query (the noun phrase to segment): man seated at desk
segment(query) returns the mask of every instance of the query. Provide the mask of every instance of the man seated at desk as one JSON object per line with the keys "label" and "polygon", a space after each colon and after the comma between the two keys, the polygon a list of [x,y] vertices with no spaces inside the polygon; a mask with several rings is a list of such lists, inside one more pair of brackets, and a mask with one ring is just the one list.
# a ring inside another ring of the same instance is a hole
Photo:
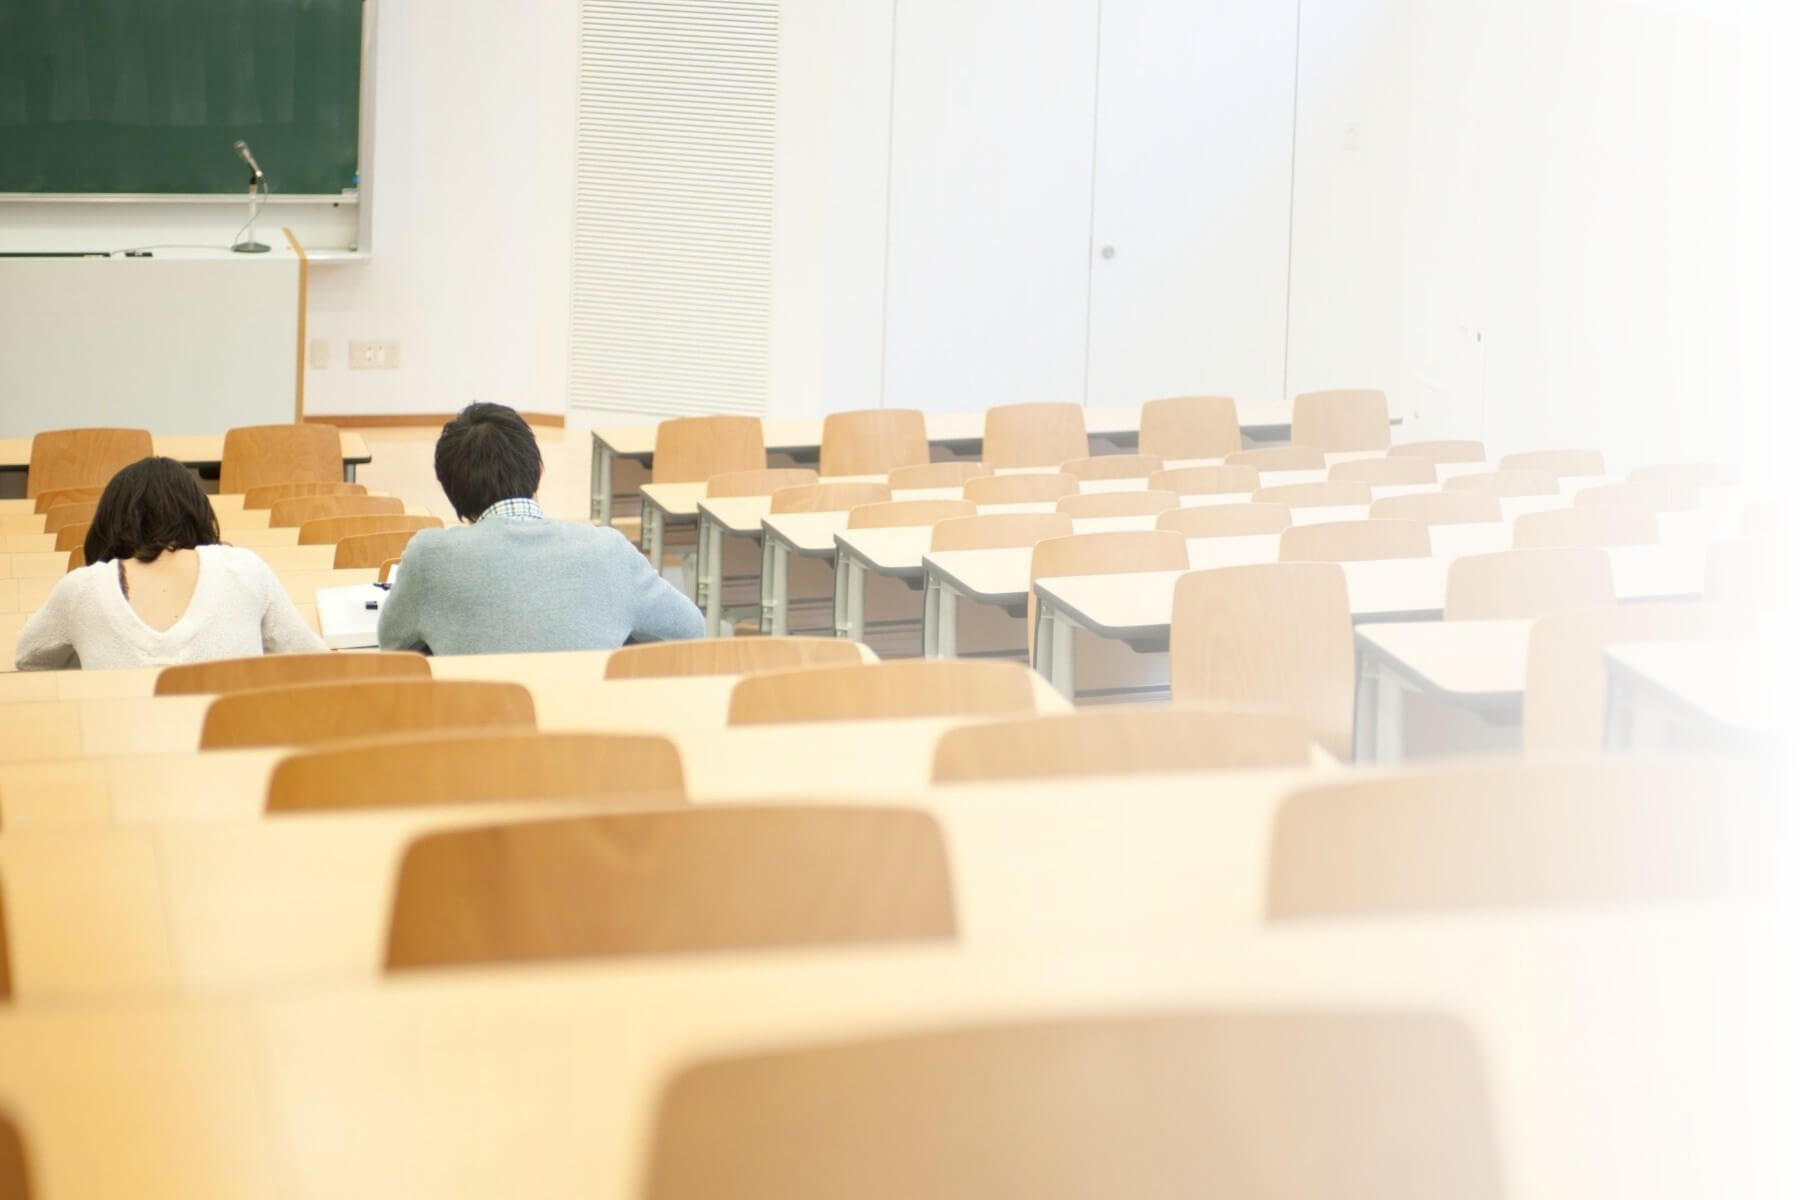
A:
{"label": "man seated at desk", "polygon": [[379,615],[378,642],[383,650],[419,650],[436,654],[612,649],[631,639],[641,641],[699,637],[703,631],[702,614],[615,529],[546,519],[535,497],[544,469],[535,435],[515,410],[498,404],[475,403],[445,425],[435,448],[435,473],[464,527],[420,530],[407,545],[396,582]]}

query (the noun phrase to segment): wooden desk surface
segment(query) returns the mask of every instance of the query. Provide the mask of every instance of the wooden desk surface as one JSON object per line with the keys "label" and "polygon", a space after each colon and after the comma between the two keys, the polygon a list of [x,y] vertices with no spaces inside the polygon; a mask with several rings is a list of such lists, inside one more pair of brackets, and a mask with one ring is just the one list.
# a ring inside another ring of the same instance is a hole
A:
{"label": "wooden desk surface", "polygon": [[[156,455],[173,458],[190,467],[216,467],[221,461],[224,438],[223,433],[208,435],[153,435],[153,450]],[[32,438],[0,438],[0,471],[28,469]],[[346,463],[363,464],[371,461],[370,451],[362,435],[353,430],[340,430],[342,457]]]}
{"label": "wooden desk surface", "polygon": [[0,1015],[0,1101],[21,1117],[46,1197],[338,1198],[351,1195],[621,1197],[638,1196],[657,1095],[683,1064],[715,1055],[954,1024],[1085,1014],[1258,1007],[1412,1008],[1447,1012],[1468,1023],[1485,1061],[1507,1194],[1517,1200],[1626,1195],[1642,1200],[1784,1194],[1768,1156],[1782,1143],[1771,1118],[1781,1004],[1763,1004],[1786,943],[1737,911],[1666,906],[1649,911],[1301,924],[1275,931],[1219,931],[1202,942],[1050,952],[906,948],[712,955],[543,968],[426,973],[390,986],[346,985],[174,1005],[149,1002],[47,1008],[22,1005]]}
{"label": "wooden desk surface", "polygon": [[1610,674],[1714,725],[1746,733],[1769,734],[1782,727],[1783,705],[1776,682],[1778,651],[1766,641],[1730,641],[1663,642],[1608,645],[1604,652]]}
{"label": "wooden desk surface", "polygon": [[1368,623],[1357,627],[1355,636],[1359,651],[1377,654],[1422,690],[1463,699],[1508,696],[1516,699],[1525,688],[1527,651],[1532,623],[1528,620],[1481,620],[1452,622],[1436,621]]}

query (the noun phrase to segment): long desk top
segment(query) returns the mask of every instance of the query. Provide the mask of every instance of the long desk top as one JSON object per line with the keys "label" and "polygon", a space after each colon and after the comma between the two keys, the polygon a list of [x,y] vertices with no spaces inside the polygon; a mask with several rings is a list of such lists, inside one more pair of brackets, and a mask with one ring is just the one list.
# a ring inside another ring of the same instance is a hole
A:
{"label": "long desk top", "polygon": [[[156,455],[175,459],[189,467],[217,467],[221,462],[224,438],[222,433],[210,435],[153,435],[153,450]],[[0,438],[0,471],[25,471],[29,466],[32,438]],[[371,462],[371,453],[362,435],[354,430],[340,430],[342,457],[346,464],[359,465]]]}
{"label": "long desk top", "polygon": [[1743,734],[1774,734],[1794,709],[1777,680],[1779,654],[1765,642],[1737,641],[1697,641],[1618,644],[1606,647],[1605,656],[1609,676],[1636,691],[1643,691],[1704,725]]}

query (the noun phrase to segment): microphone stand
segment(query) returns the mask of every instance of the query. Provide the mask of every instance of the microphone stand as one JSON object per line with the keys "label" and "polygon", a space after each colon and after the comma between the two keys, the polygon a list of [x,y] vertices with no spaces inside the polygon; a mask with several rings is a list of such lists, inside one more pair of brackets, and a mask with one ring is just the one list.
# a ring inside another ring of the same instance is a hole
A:
{"label": "microphone stand", "polygon": [[231,251],[243,253],[268,253],[271,247],[255,240],[254,223],[259,210],[258,197],[258,187],[261,177],[259,172],[252,170],[248,187],[249,203],[248,219],[244,228],[243,240],[231,246]]}

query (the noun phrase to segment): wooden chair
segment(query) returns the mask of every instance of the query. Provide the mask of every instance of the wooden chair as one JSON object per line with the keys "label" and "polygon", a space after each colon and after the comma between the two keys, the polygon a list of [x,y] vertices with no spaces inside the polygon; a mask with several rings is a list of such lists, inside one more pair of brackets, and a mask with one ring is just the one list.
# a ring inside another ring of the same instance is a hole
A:
{"label": "wooden chair", "polygon": [[1254,1197],[1258,1200],[1497,1200],[1505,1191],[1486,1066],[1476,1038],[1451,1017],[1407,1011],[1337,1011],[1318,1007],[1063,1016],[880,1034],[703,1059],[679,1072],[662,1091],[648,1154],[645,1200],[837,1200],[841,1197],[928,1197],[943,1200],[1031,1197],[1035,1200],[1187,1200],[1194,1197]]}
{"label": "wooden chair", "polygon": [[651,473],[653,483],[708,481],[713,476],[735,471],[758,470],[768,467],[761,419],[747,416],[716,415],[663,420],[657,426]]}
{"label": "wooden chair", "polygon": [[77,525],[85,527],[91,523],[97,509],[97,501],[67,503],[55,506],[47,510],[44,515],[44,533],[56,533],[64,528]]}
{"label": "wooden chair", "polygon": [[241,427],[228,430],[224,438],[218,490],[223,493],[244,493],[261,485],[309,482],[342,482],[344,472],[340,430],[328,425],[307,423]]}
{"label": "wooden chair", "polygon": [[83,549],[91,523],[85,522],[63,525],[56,532],[56,539],[53,548],[57,551],[79,551]]}
{"label": "wooden chair", "polygon": [[403,515],[405,506],[401,498],[389,496],[326,496],[294,497],[276,501],[270,506],[270,527],[298,527],[310,521],[349,516],[382,515]]}
{"label": "wooden chair", "polygon": [[1429,527],[1421,522],[1392,519],[1367,519],[1292,526],[1281,534],[1278,557],[1282,562],[1341,562],[1407,558],[1429,558],[1433,554]]}
{"label": "wooden chair", "polygon": [[1261,487],[1251,494],[1250,501],[1254,503],[1273,503],[1286,505],[1290,508],[1368,505],[1372,500],[1371,486],[1367,483],[1350,480],[1337,480]]}
{"label": "wooden chair", "polygon": [[1185,540],[1179,533],[1155,529],[1086,533],[1040,541],[1033,546],[1029,575],[1026,630],[1028,654],[1034,654],[1038,607],[1035,586],[1040,578],[1116,574],[1169,570],[1186,570],[1190,564]]}
{"label": "wooden chair", "polygon": [[1291,440],[1297,444],[1315,446],[1327,453],[1373,450],[1386,451],[1391,443],[1390,419],[1385,393],[1374,389],[1337,389],[1295,395],[1293,403]]}
{"label": "wooden chair", "polygon": [[1482,442],[1474,440],[1438,440],[1392,444],[1388,450],[1389,455],[1424,458],[1437,464],[1451,463],[1480,462],[1486,460],[1486,451]]}
{"label": "wooden chair", "polygon": [[770,512],[774,514],[800,512],[845,512],[858,506],[889,501],[892,494],[885,483],[863,482],[835,482],[783,488],[771,494]]}
{"label": "wooden chair", "polygon": [[1288,796],[1275,818],[1269,861],[1267,915],[1271,920],[1619,903],[1742,895],[1771,877],[1770,825],[1757,778],[1726,760],[1524,762],[1461,765],[1320,785]]}
{"label": "wooden chair", "polygon": [[1488,472],[1457,476],[1444,481],[1442,488],[1449,492],[1485,492],[1501,498],[1510,497],[1559,494],[1560,488],[1557,476],[1548,471],[1536,469],[1510,468]]}
{"label": "wooden chair", "polygon": [[1169,460],[1222,458],[1243,449],[1242,433],[1234,399],[1222,396],[1188,396],[1147,401],[1141,408],[1138,446],[1141,453]]}
{"label": "wooden chair", "polygon": [[1173,698],[1177,704],[1268,709],[1289,713],[1302,721],[1315,741],[1340,758],[1348,757],[1351,747],[1354,688],[1354,657],[1349,600],[1343,568],[1329,563],[1273,563],[1195,571],[1181,577],[1176,583],[1170,634],[1170,667]]}
{"label": "wooden chair", "polygon": [[1695,489],[1732,486],[1741,482],[1741,470],[1736,464],[1724,462],[1688,462],[1682,463],[1660,464],[1636,468],[1627,475],[1627,482],[1655,487],[1671,487]]}
{"label": "wooden chair", "polygon": [[1429,525],[1466,524],[1498,522],[1504,519],[1500,497],[1492,492],[1470,491],[1437,491],[1376,498],[1370,505],[1369,516],[1375,519],[1398,519],[1419,521]]}
{"label": "wooden chair", "polygon": [[1438,483],[1436,464],[1425,458],[1395,456],[1391,455],[1352,460],[1338,463],[1329,467],[1327,478],[1331,480],[1351,480],[1364,482],[1376,486]]}
{"label": "wooden chair", "polygon": [[1278,471],[1324,469],[1326,465],[1323,451],[1319,447],[1308,445],[1289,445],[1257,448],[1239,451],[1225,456],[1223,461],[1225,466],[1243,466],[1259,471]]}
{"label": "wooden chair", "polygon": [[1291,526],[1291,512],[1285,505],[1262,503],[1203,505],[1168,510],[1158,516],[1156,529],[1174,531],[1186,538],[1279,534]]}
{"label": "wooden chair", "polygon": [[1035,712],[1037,695],[1029,668],[1015,662],[968,659],[914,660],[806,668],[747,676],[734,687],[729,704],[728,725],[937,716],[1023,715]]}
{"label": "wooden chair", "polygon": [[1673,480],[1640,480],[1619,484],[1602,485],[1578,490],[1573,495],[1572,504],[1577,507],[1593,505],[1628,505],[1646,509],[1653,513],[1696,510],[1702,506],[1699,488],[1691,484]]}
{"label": "wooden chair", "polygon": [[332,480],[281,483],[261,485],[247,489],[244,493],[243,507],[246,511],[268,509],[277,501],[291,498],[321,496],[367,496],[369,491],[363,484]]}
{"label": "wooden chair", "polygon": [[1065,403],[1029,403],[990,407],[985,414],[982,459],[990,468],[1050,467],[1089,455],[1084,415],[1080,405]]}
{"label": "wooden chair", "polygon": [[498,801],[571,800],[616,802],[620,808],[666,807],[685,803],[685,783],[679,751],[673,742],[661,736],[576,732],[460,731],[378,738],[336,744],[288,756],[277,764],[269,780],[266,809],[270,814],[457,804]]}
{"label": "wooden chair", "polygon": [[1308,766],[1311,746],[1303,726],[1289,714],[1178,708],[1130,708],[1110,706],[1067,714],[978,723],[947,730],[938,740],[931,777],[935,783],[1190,771],[1239,767]]}
{"label": "wooden chair", "polygon": [[1112,454],[1080,458],[1063,463],[1059,469],[1063,473],[1075,476],[1078,481],[1130,479],[1144,479],[1163,468],[1162,458],[1141,454]]}
{"label": "wooden chair", "polygon": [[1610,560],[1604,549],[1591,547],[1543,547],[1459,557],[1452,561],[1447,572],[1444,619],[1452,620],[1535,618],[1552,612],[1599,607],[1615,602]]}
{"label": "wooden chair", "polygon": [[639,644],[624,647],[606,657],[604,672],[605,679],[657,678],[718,675],[744,675],[806,667],[863,663],[861,648],[851,641],[827,637],[769,637],[696,639]]}
{"label": "wooden chair", "polygon": [[399,868],[386,952],[387,969],[661,953],[955,938],[956,928],[947,855],[937,821],[925,812],[892,808],[725,806],[539,821],[430,834],[409,845]]}
{"label": "wooden chair", "polygon": [[321,652],[267,655],[165,666],[155,678],[155,696],[229,693],[316,683],[395,679],[431,679],[430,658],[414,652],[383,652],[353,653]]}
{"label": "wooden chair", "polygon": [[404,532],[411,533],[423,529],[441,528],[443,524],[439,517],[398,513],[383,513],[320,518],[306,521],[298,527],[297,542],[301,545],[335,545],[348,538],[381,533]]}
{"label": "wooden chair", "polygon": [[[3,1010],[11,998],[12,992],[10,970],[10,957],[7,940],[7,926],[4,894],[4,888],[0,886],[0,1010]],[[0,1188],[0,1195],[5,1194]],[[2,1157],[5,1151],[0,1151]]]}
{"label": "wooden chair", "polygon": [[[69,550],[69,557],[65,572],[73,571],[86,566],[85,551],[84,545],[79,541]],[[81,532],[85,540],[85,528]]]}
{"label": "wooden chair", "polygon": [[1170,490],[1182,495],[1248,494],[1259,486],[1259,472],[1253,467],[1238,465],[1204,465],[1153,472],[1147,481],[1151,489]]}
{"label": "wooden chair", "polygon": [[333,563],[333,569],[379,568],[390,561],[398,561],[417,530],[391,530],[339,538],[337,542]]}
{"label": "wooden chair", "polygon": [[97,502],[104,491],[104,487],[71,487],[65,488],[48,489],[39,493],[35,499],[34,512],[38,514],[47,514],[51,509],[61,505]]}
{"label": "wooden chair", "polygon": [[824,476],[884,475],[898,468],[927,464],[931,458],[923,411],[907,409],[871,409],[827,414],[823,422],[819,472]]}
{"label": "wooden chair", "polygon": [[1524,748],[1528,753],[1597,752],[1603,748],[1609,681],[1603,657],[1606,646],[1624,642],[1711,640],[1748,636],[1755,622],[1746,609],[1718,605],[1683,603],[1617,605],[1545,615],[1532,622],[1528,645],[1522,727]]}
{"label": "wooden chair", "polygon": [[1513,522],[1513,546],[1517,548],[1571,546],[1623,546],[1656,544],[1660,537],[1656,514],[1646,507],[1623,504],[1594,504],[1522,514]]}
{"label": "wooden chair", "polygon": [[1786,603],[1788,588],[1773,543],[1762,539],[1738,539],[1718,542],[1708,548],[1704,576],[1704,596],[1707,603],[1739,605],[1762,609],[1780,608]]}
{"label": "wooden chair", "polygon": [[970,461],[946,461],[898,468],[889,472],[887,479],[891,491],[948,488],[961,488],[971,479],[992,474],[991,469],[982,463]]}
{"label": "wooden chair", "polygon": [[202,750],[249,746],[313,745],[340,739],[431,730],[519,727],[535,728],[535,712],[529,692],[519,684],[481,681],[389,680],[317,683],[257,689],[224,695],[213,701],[205,715],[200,742]]}
{"label": "wooden chair", "polygon": [[992,513],[943,521],[933,526],[930,550],[934,551],[972,549],[992,549],[1031,546],[1044,539],[1069,536],[1073,531],[1072,519],[1064,513],[1047,512],[1043,513]]}
{"label": "wooden chair", "polygon": [[1144,516],[1156,515],[1180,506],[1180,498],[1174,491],[1146,490],[1065,495],[1057,501],[1057,511],[1066,513],[1073,518]]}
{"label": "wooden chair", "polygon": [[885,527],[930,526],[940,521],[977,515],[977,507],[972,501],[955,499],[890,501],[861,505],[851,509],[848,516],[848,529]]}
{"label": "wooden chair", "polygon": [[378,572],[378,582],[386,583],[390,581],[394,570],[398,568],[401,560],[397,557],[383,561]]}
{"label": "wooden chair", "polygon": [[[0,1200],[30,1200],[34,1195],[28,1158],[23,1139],[13,1122],[0,1110]],[[0,983],[4,982],[3,955],[0,955]],[[0,999],[4,998],[4,990],[0,988]]]}
{"label": "wooden chair", "polygon": [[1603,452],[1593,449],[1551,449],[1509,454],[1501,457],[1497,465],[1501,470],[1518,469],[1546,471],[1558,477],[1575,476],[1600,476],[1606,471]]}
{"label": "wooden chair", "polygon": [[979,505],[1051,502],[1078,491],[1079,485],[1074,476],[1062,472],[982,476],[970,479],[963,485],[963,497]]}
{"label": "wooden chair", "polygon": [[767,496],[785,488],[811,485],[819,483],[819,475],[811,469],[797,468],[760,468],[751,470],[733,471],[709,477],[706,481],[706,497],[713,498]]}
{"label": "wooden chair", "polygon": [[151,435],[147,430],[124,428],[81,428],[39,432],[33,437],[27,469],[25,496],[34,498],[47,491],[71,488],[104,487],[118,470],[155,453]]}

